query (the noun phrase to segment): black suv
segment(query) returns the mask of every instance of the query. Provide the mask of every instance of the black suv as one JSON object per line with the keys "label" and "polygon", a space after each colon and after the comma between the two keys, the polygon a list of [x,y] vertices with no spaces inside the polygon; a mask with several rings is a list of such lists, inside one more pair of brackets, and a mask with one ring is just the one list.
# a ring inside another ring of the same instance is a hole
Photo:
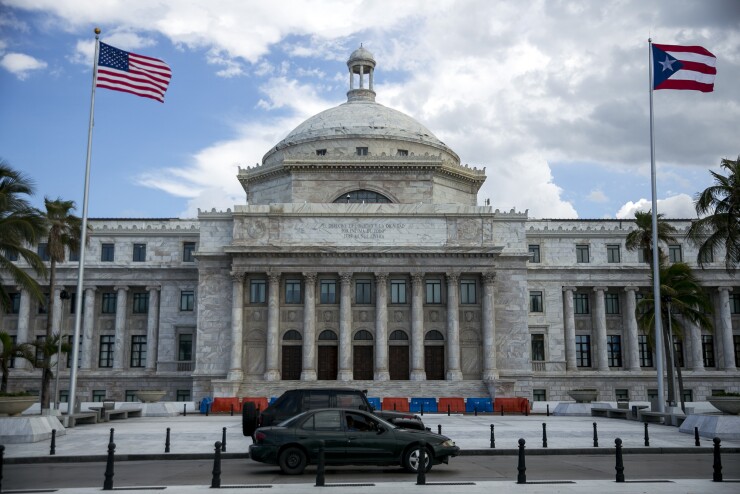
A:
{"label": "black suv", "polygon": [[243,435],[252,437],[256,428],[274,425],[307,410],[326,408],[343,408],[364,410],[372,413],[400,427],[411,429],[425,430],[422,420],[414,414],[394,411],[375,411],[368,401],[365,391],[347,388],[324,388],[320,389],[296,389],[286,391],[272,404],[259,413],[253,402],[245,402],[242,409]]}

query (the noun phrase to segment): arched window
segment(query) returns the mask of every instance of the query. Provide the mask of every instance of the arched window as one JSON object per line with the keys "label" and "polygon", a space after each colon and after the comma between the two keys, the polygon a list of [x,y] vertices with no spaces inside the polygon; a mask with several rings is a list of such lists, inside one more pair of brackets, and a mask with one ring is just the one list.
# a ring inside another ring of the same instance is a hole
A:
{"label": "arched window", "polygon": [[338,340],[337,335],[334,331],[330,330],[323,330],[319,335],[319,340],[330,340],[334,341]]}
{"label": "arched window", "polygon": [[285,341],[294,341],[298,340],[298,341],[302,340],[302,336],[301,335],[298,331],[294,330],[289,330],[284,334],[283,339]]}
{"label": "arched window", "polygon": [[442,341],[444,340],[444,336],[438,331],[434,330],[430,330],[425,336],[425,340],[429,340]]}
{"label": "arched window", "polygon": [[356,190],[347,193],[335,199],[334,203],[391,203],[392,201],[384,195],[368,190]]}
{"label": "arched window", "polygon": [[406,333],[404,331],[400,330],[396,330],[391,333],[389,337],[389,340],[393,341],[397,341],[402,340],[408,341],[408,337]]}
{"label": "arched window", "polygon": [[354,339],[355,340],[373,340],[373,338],[372,334],[368,331],[364,330],[360,330],[355,334]]}

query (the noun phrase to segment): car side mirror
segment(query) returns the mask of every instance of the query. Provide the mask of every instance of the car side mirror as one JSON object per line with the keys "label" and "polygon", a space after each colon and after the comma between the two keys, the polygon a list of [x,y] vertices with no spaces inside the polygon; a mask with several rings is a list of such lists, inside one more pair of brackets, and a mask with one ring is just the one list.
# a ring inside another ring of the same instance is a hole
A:
{"label": "car side mirror", "polygon": [[386,432],[386,428],[381,426],[378,426],[377,433],[377,435],[380,435]]}

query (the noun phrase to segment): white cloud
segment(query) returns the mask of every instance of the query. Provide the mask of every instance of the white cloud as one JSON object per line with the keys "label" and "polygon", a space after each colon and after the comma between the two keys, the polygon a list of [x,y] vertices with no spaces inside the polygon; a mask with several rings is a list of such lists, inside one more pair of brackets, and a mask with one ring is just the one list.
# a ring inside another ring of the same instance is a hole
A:
{"label": "white cloud", "polygon": [[12,73],[21,80],[27,79],[31,74],[31,72],[41,70],[47,68],[47,63],[25,54],[19,53],[6,53],[0,60],[0,67]]}
{"label": "white cloud", "polygon": [[[665,219],[678,218],[695,218],[696,216],[693,199],[687,194],[680,194],[657,201],[657,212],[664,215]],[[615,216],[619,219],[633,219],[635,211],[649,211],[653,208],[651,200],[642,198],[635,202],[630,201],[623,205],[617,212]]]}
{"label": "white cloud", "polygon": [[597,188],[592,190],[586,197],[589,201],[599,203],[603,203],[608,202],[608,198],[602,190]]}

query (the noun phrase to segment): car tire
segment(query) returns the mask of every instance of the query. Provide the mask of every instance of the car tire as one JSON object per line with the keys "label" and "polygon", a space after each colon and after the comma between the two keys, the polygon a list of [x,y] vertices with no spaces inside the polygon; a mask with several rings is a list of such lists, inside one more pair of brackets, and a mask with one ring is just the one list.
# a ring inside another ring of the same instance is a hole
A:
{"label": "car tire", "polygon": [[[410,447],[404,452],[402,467],[409,472],[416,474],[419,464],[419,459],[420,445],[417,444]],[[426,448],[426,472],[430,471],[433,463],[432,458],[433,453],[431,452],[429,448]]]}
{"label": "car tire", "polygon": [[302,474],[306,467],[307,463],[307,457],[305,452],[301,449],[297,447],[288,447],[280,453],[278,463],[281,470],[284,474],[291,475],[298,475]]}
{"label": "car tire", "polygon": [[242,409],[242,427],[244,436],[252,436],[257,428],[258,415],[255,404],[252,402],[244,402]]}

